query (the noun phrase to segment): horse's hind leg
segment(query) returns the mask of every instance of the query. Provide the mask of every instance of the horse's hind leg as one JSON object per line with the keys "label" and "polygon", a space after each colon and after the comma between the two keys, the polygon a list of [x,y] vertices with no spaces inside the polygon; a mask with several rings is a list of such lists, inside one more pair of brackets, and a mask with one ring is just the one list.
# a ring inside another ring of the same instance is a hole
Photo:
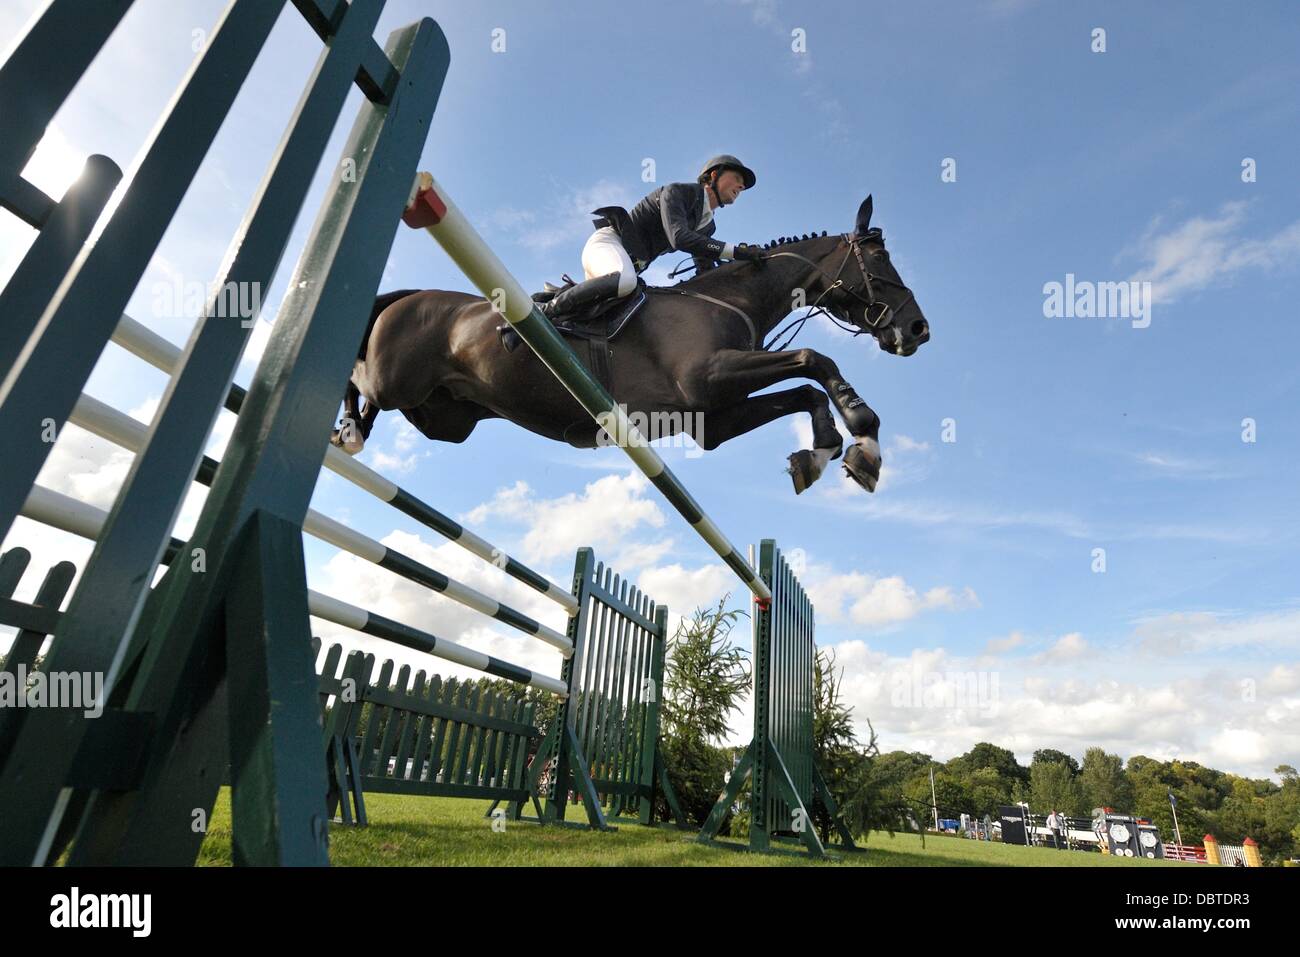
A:
{"label": "horse's hind leg", "polygon": [[360,392],[355,384],[350,379],[347,385],[343,402],[344,412],[337,429],[333,430],[330,439],[331,444],[342,449],[349,455],[356,455],[362,450],[379,410],[372,403],[368,403],[364,417],[359,410]]}

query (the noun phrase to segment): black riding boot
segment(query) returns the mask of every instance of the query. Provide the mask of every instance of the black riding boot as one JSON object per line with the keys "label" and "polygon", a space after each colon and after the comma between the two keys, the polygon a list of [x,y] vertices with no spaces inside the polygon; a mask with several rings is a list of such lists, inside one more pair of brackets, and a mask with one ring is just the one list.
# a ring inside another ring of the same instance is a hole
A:
{"label": "black riding boot", "polygon": [[614,297],[617,293],[620,275],[616,272],[575,284],[560,291],[549,301],[538,304],[539,309],[552,321],[563,315],[576,312],[595,302]]}

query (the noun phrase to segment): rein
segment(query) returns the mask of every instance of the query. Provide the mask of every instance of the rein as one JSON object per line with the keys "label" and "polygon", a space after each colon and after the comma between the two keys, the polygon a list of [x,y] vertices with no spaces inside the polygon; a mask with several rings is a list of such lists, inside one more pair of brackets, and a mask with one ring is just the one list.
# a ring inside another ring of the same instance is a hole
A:
{"label": "rein", "polygon": [[[750,316],[733,304],[698,292],[676,288],[658,287],[655,291],[689,296],[727,309],[739,316],[750,332],[750,350],[779,351],[788,347],[809,319],[817,315],[825,315],[837,326],[855,337],[882,328],[894,315],[896,309],[876,297],[873,282],[896,286],[908,293],[901,306],[914,298],[912,290],[904,284],[883,276],[873,276],[867,266],[861,250],[861,243],[868,239],[880,240],[880,229],[873,229],[865,236],[844,233],[841,238],[848,247],[838,268],[833,276],[806,256],[789,250],[773,252],[762,258],[792,257],[802,261],[827,281],[826,288],[809,307],[810,311],[774,333],[769,341],[760,347],[756,325]],[[837,288],[862,305],[862,322],[849,317],[842,318],[821,302]],[[855,257],[863,279],[862,285],[857,289],[847,286],[841,278],[851,255]],[[776,341],[788,331],[790,335],[777,346]],[[670,278],[686,269],[679,267],[670,274]]]}

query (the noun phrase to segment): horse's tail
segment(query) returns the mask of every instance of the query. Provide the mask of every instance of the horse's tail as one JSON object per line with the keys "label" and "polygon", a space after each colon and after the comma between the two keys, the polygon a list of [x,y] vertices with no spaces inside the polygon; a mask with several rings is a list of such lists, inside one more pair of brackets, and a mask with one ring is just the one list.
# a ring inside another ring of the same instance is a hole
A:
{"label": "horse's tail", "polygon": [[421,290],[415,289],[404,289],[385,293],[379,294],[375,300],[370,313],[365,335],[360,345],[357,358],[362,359],[366,358],[368,342],[375,323],[380,314],[387,308],[396,302]]}

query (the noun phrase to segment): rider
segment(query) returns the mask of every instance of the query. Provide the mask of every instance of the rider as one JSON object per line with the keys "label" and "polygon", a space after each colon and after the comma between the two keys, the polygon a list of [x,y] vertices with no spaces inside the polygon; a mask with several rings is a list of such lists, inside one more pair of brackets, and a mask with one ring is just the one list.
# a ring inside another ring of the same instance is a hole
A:
{"label": "rider", "polygon": [[637,276],[656,258],[671,249],[692,254],[698,273],[714,267],[718,260],[760,259],[761,249],[756,245],[724,243],[711,238],[715,230],[714,209],[733,203],[741,191],[754,187],[756,175],[734,156],[725,154],[711,158],[693,183],[674,183],[655,189],[634,206],[630,213],[621,207],[604,207],[594,211],[596,229],[587,242],[582,253],[585,281],[566,288],[538,307],[551,319],[606,298],[626,296],[636,288]]}

